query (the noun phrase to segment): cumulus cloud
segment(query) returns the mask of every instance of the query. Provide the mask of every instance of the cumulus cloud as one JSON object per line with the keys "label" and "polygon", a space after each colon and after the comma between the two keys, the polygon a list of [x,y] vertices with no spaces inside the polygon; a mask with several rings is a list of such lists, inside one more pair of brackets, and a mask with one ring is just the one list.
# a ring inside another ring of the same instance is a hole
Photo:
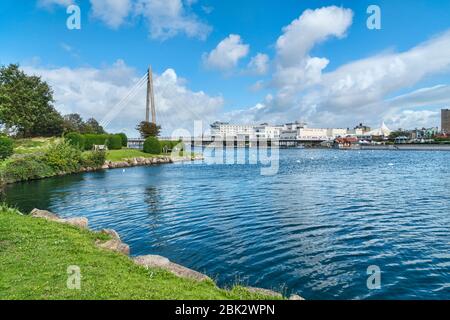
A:
{"label": "cumulus cloud", "polygon": [[269,68],[269,60],[270,60],[268,55],[260,53],[257,54],[257,55],[253,57],[248,65],[248,69],[253,73],[257,75],[264,75],[268,72]]}
{"label": "cumulus cloud", "polygon": [[353,14],[352,10],[331,6],[313,10],[307,10],[302,13],[300,17],[292,22],[287,26],[283,28],[283,33],[278,39],[276,43],[276,55],[277,69],[274,79],[277,86],[282,87],[290,87],[293,89],[300,89],[305,85],[314,84],[320,82],[322,70],[326,68],[329,62],[327,58],[310,57],[309,52],[316,44],[323,42],[332,37],[341,38],[345,36],[348,29],[352,25]]}
{"label": "cumulus cloud", "polygon": [[[330,59],[326,57],[311,57],[310,52],[314,46],[332,37],[341,38],[347,35],[354,14],[349,9],[329,7],[315,10],[308,10],[286,27],[276,43],[275,71],[273,75],[272,85],[276,92],[271,99],[260,102],[256,107],[234,112],[233,116],[240,116],[257,121],[290,121],[298,119],[305,120],[312,125],[346,127],[362,122],[375,126],[383,120],[395,127],[413,127],[425,125],[434,126],[438,125],[437,111],[423,110],[432,107],[436,109],[450,104],[449,86],[444,85],[414,90],[423,81],[439,74],[450,74],[450,30],[403,52],[383,52],[377,55],[347,63],[330,72],[325,72]],[[407,92],[414,91],[399,96],[397,92]]]}
{"label": "cumulus cloud", "polygon": [[[27,66],[22,68],[28,73],[40,76],[54,88],[55,107],[63,114],[74,113],[79,113],[85,118],[94,117],[99,120],[103,119],[120,100],[127,95],[140,78],[135,69],[128,66],[125,62],[118,60],[114,65],[103,68],[47,68],[39,66]],[[174,69],[168,69],[159,75],[154,75],[154,82],[156,106],[158,123],[163,126],[163,134],[170,135],[173,130],[180,128],[192,130],[194,120],[202,120],[208,123],[214,120],[223,105],[223,98],[219,96],[212,97],[201,91],[195,92],[186,87],[185,80],[179,78]],[[110,124],[107,130],[113,132],[124,131],[131,136],[138,136],[134,129],[137,123],[145,119],[145,84]]]}
{"label": "cumulus cloud", "polygon": [[237,66],[240,60],[248,55],[250,48],[250,46],[244,43],[239,35],[234,34],[230,34],[227,38],[223,39],[217,46],[217,47],[210,52],[203,55],[203,60],[206,67],[210,68],[224,71],[232,69]]}
{"label": "cumulus cloud", "polygon": [[175,36],[179,34],[184,34],[189,37],[202,39],[204,41],[211,31],[211,27],[208,25],[200,21],[197,16],[188,10],[189,4],[185,5],[181,0],[137,0],[134,12],[137,15],[143,16],[148,22],[150,29],[150,36],[155,39],[159,39],[164,40]]}
{"label": "cumulus cloud", "polygon": [[39,7],[48,8],[46,9],[51,8],[55,6],[68,6],[74,3],[74,0],[38,0],[38,2],[37,2]]}
{"label": "cumulus cloud", "polygon": [[108,26],[115,29],[119,27],[123,24],[130,13],[132,8],[132,4],[131,0],[90,0],[91,4],[92,16],[98,19],[104,23]]}

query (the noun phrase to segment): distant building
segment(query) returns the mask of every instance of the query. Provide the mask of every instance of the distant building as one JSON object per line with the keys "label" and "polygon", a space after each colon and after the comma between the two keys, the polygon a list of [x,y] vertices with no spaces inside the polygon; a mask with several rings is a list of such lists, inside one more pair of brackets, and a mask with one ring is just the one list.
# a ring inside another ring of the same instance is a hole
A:
{"label": "distant building", "polygon": [[444,109],[442,110],[441,111],[441,128],[442,132],[446,133],[450,133],[450,109]]}

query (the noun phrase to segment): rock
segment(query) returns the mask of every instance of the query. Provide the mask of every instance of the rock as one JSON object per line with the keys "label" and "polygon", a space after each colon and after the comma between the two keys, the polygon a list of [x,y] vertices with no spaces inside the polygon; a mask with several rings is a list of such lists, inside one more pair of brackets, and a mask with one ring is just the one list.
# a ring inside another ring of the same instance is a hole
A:
{"label": "rock", "polygon": [[88,229],[88,219],[84,217],[73,217],[75,218],[62,219],[58,222],[60,222],[74,226],[84,229]]}
{"label": "rock", "polygon": [[207,276],[203,274],[180,265],[170,262],[170,260],[164,257],[155,255],[147,255],[145,256],[139,256],[134,258],[133,261],[137,264],[143,266],[147,268],[158,268],[166,270],[180,277],[189,279],[197,281],[205,281],[212,280]]}
{"label": "rock", "polygon": [[105,234],[111,236],[112,238],[120,241],[121,239],[119,235],[115,230],[111,229],[104,229],[100,231],[102,232],[100,233]]}
{"label": "rock", "polygon": [[61,219],[55,214],[51,212],[44,210],[36,209],[36,208],[32,210],[30,214],[32,217],[41,218],[52,221],[57,221]]}
{"label": "rock", "polygon": [[46,219],[44,220],[52,221],[60,223],[62,223],[74,226],[85,229],[89,228],[88,227],[88,219],[83,217],[76,217],[72,218],[64,219],[59,218],[58,215],[55,214],[51,212],[44,210],[37,209],[33,209],[30,214],[32,217]]}
{"label": "rock", "polygon": [[104,165],[100,168],[104,169],[102,170],[109,169],[109,165],[107,164]]}
{"label": "rock", "polygon": [[284,297],[280,293],[267,289],[252,287],[245,287],[249,292],[261,295],[263,295],[277,298],[281,298]]}
{"label": "rock", "polygon": [[289,300],[305,300],[305,299],[298,295],[294,294],[292,294],[289,298]]}
{"label": "rock", "polygon": [[130,253],[130,249],[128,245],[123,243],[120,240],[114,239],[105,242],[101,242],[98,239],[96,243],[97,247],[108,250],[120,253],[125,255],[129,255]]}

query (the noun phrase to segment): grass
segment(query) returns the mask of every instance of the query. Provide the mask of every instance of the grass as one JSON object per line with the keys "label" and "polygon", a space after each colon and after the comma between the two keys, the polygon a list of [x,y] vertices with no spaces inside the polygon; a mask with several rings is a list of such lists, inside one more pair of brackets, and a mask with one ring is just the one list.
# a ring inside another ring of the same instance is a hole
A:
{"label": "grass", "polygon": [[[119,254],[99,249],[93,245],[96,239],[107,240],[107,236],[70,226],[22,215],[16,210],[0,205],[0,300],[11,299],[31,300],[48,299],[94,300],[99,299],[167,299],[171,300],[182,299],[204,300],[209,299],[264,299],[268,297],[248,292],[245,288],[237,286],[230,290],[219,289],[213,282],[197,282],[180,278],[168,272],[159,269],[149,270],[136,265],[127,257]],[[77,265],[81,271],[81,290],[72,290],[67,288],[67,267]]]}
{"label": "grass", "polygon": [[120,150],[113,150],[107,151],[106,160],[113,161],[122,161],[126,159],[143,157],[144,158],[150,158],[159,157],[163,155],[154,155],[145,153],[142,151],[134,149],[122,149]]}
{"label": "grass", "polygon": [[53,137],[54,138],[38,138],[18,139],[14,140],[14,154],[22,155],[25,154],[30,154],[40,152],[45,150],[50,144],[61,138],[57,138]]}

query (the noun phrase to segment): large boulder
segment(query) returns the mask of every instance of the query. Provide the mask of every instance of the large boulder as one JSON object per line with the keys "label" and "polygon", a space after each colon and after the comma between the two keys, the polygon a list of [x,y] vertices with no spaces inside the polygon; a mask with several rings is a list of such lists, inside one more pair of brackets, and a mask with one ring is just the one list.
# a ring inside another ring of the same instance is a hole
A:
{"label": "large boulder", "polygon": [[60,222],[74,226],[84,229],[88,229],[88,219],[84,217],[74,217],[76,218],[61,219],[61,221]]}
{"label": "large boulder", "polygon": [[75,226],[79,228],[86,229],[88,228],[88,219],[83,217],[77,217],[65,219],[60,218],[59,216],[47,210],[33,209],[30,214],[32,217],[44,219],[50,221],[67,224],[70,225]]}
{"label": "large boulder", "polygon": [[100,231],[100,233],[105,234],[111,236],[111,238],[115,239],[120,241],[121,240],[120,236],[115,230],[111,229],[104,229]]}
{"label": "large boulder", "polygon": [[294,294],[292,294],[289,298],[289,300],[305,300],[305,299],[298,295]]}
{"label": "large boulder", "polygon": [[189,279],[197,281],[213,281],[209,277],[203,274],[172,262],[168,259],[164,257],[155,255],[147,255],[145,256],[139,256],[134,258],[133,261],[137,264],[143,266],[147,268],[159,268],[170,272],[180,277]]}
{"label": "large boulder", "polygon": [[125,255],[129,255],[130,253],[130,249],[128,245],[123,243],[120,240],[114,239],[104,242],[102,242],[98,240],[96,243],[97,247],[107,250],[117,252]]}
{"label": "large boulder", "polygon": [[260,288],[254,287],[245,287],[246,290],[252,293],[277,298],[283,298],[283,295],[280,293],[267,289]]}
{"label": "large boulder", "polygon": [[50,211],[37,209],[36,208],[32,210],[30,214],[32,217],[45,219],[51,221],[57,221],[61,219],[55,214],[51,212]]}

